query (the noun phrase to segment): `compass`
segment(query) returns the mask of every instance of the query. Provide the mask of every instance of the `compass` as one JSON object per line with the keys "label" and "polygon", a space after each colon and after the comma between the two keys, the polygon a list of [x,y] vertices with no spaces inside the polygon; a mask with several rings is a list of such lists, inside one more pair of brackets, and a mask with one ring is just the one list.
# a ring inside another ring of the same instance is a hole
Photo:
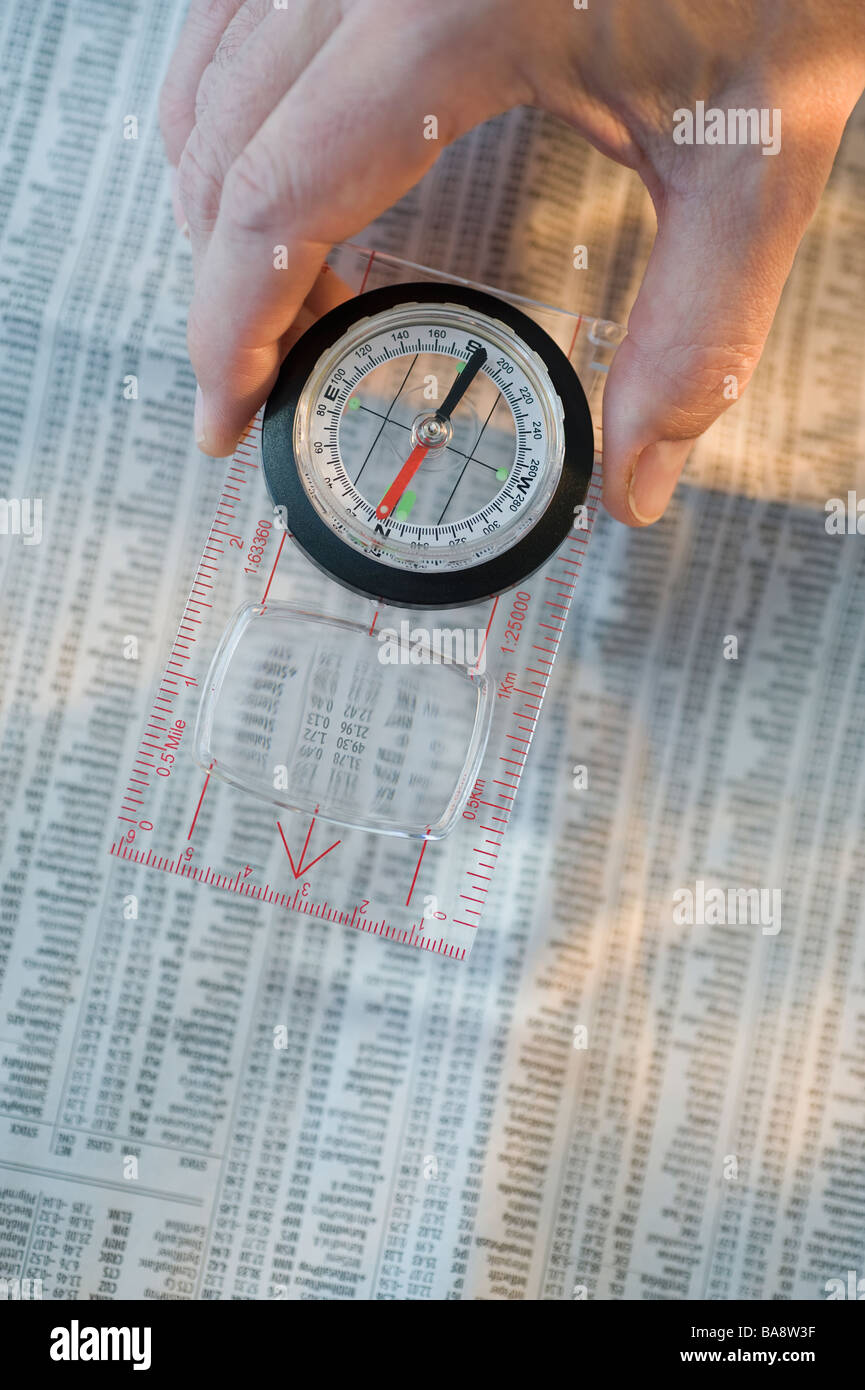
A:
{"label": "compass", "polygon": [[288,353],[266,407],[262,432],[262,466],[270,497],[297,544],[320,569],[347,588],[398,607],[433,609],[467,605],[514,587],[545,563],[573,528],[575,512],[586,500],[595,453],[592,421],[585,393],[564,352],[529,316],[491,294],[450,284],[423,282],[396,285],[363,293],[322,316]]}

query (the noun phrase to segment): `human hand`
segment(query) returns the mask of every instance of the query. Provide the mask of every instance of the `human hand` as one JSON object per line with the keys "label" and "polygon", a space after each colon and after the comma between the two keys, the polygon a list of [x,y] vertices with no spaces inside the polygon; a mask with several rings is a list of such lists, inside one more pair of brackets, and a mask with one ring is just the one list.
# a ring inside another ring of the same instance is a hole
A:
{"label": "human hand", "polygon": [[[583,11],[561,0],[438,0],[291,0],[283,10],[272,0],[193,0],[161,97],[162,128],[192,246],[196,284],[187,334],[200,389],[195,433],[205,453],[228,454],[273,385],[308,295],[306,317],[325,311],[337,290],[315,279],[330,246],[355,234],[417,183],[445,145],[477,124],[517,104],[541,106],[564,118],[604,153],[639,172],[653,200],[660,228],[624,340],[614,359],[604,402],[604,501],[614,517],[642,525],[663,514],[692,442],[730,404],[729,379],[741,394],[760,355],[799,241],[819,200],[848,116],[865,85],[865,24],[860,0],[743,0],[717,8],[686,0],[590,0]],[[697,101],[724,112],[748,107],[782,114],[780,150],[765,156],[760,144],[679,144],[674,138],[677,111],[695,111]],[[432,112],[439,122],[439,141],[424,139],[424,118]],[[276,245],[287,246],[287,270],[273,265]]]}

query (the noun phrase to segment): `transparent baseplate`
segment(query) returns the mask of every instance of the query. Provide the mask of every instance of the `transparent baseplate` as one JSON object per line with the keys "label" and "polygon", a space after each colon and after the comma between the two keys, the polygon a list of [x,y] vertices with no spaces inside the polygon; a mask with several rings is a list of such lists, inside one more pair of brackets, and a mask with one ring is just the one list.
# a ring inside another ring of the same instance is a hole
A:
{"label": "transparent baseplate", "polygon": [[[276,524],[259,465],[260,416],[233,457],[191,592],[130,772],[110,853],[212,890],[233,892],[318,918],[463,960],[471,949],[495,869],[507,853],[507,830],[599,502],[601,405],[605,376],[624,329],[479,286],[512,302],[540,324],[569,356],[587,395],[596,427],[595,467],[584,518],[545,566],[517,589],[471,607],[427,613],[378,605],[325,579]],[[469,283],[359,247],[336,247],[327,263],[354,291],[422,280]],[[200,764],[200,776],[176,775],[192,758]]]}

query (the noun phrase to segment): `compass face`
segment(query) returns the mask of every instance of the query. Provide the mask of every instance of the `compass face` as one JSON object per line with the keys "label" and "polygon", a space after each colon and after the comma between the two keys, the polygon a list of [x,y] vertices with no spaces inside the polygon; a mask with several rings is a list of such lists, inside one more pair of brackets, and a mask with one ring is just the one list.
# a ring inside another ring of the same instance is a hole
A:
{"label": "compass face", "polygon": [[573,524],[574,508],[584,501],[594,457],[591,423],[579,380],[559,349],[535,323],[507,304],[476,291],[425,283],[374,291],[337,308],[314,325],[288,356],[266,410],[262,446],[265,473],[274,503],[286,505],[288,528],[314,561],[345,585],[397,604],[432,607],[471,602],[514,584],[547,559]]}

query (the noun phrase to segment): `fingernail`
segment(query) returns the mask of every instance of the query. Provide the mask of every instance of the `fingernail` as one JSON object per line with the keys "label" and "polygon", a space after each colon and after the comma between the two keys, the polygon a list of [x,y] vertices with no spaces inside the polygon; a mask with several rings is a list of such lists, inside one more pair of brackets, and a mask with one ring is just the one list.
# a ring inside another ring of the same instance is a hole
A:
{"label": "fingernail", "polygon": [[203,448],[205,441],[204,406],[203,397],[200,386],[196,386],[194,410],[194,430],[196,443],[199,448]]}
{"label": "fingernail", "polygon": [[684,463],[693,444],[693,439],[672,441],[659,441],[646,447],[638,457],[632,473],[628,491],[629,507],[635,519],[644,524],[651,524],[662,515],[674,490]]}
{"label": "fingernail", "polygon": [[190,239],[190,235],[189,226],[188,222],[184,222],[180,229],[180,234],[188,240]]}

